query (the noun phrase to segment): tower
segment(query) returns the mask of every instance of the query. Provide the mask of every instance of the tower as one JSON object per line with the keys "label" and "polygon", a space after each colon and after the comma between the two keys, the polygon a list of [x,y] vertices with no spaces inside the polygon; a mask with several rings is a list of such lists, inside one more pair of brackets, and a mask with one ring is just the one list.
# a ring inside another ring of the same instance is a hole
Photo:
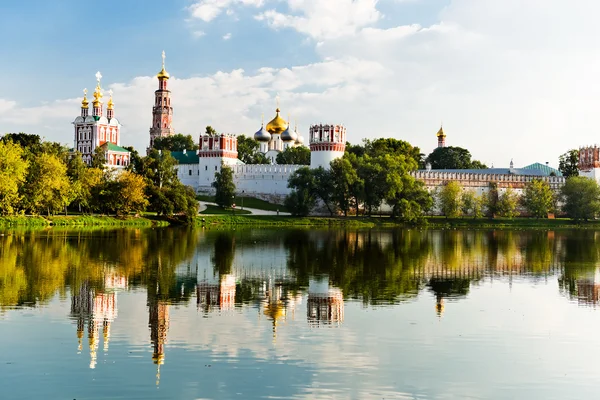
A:
{"label": "tower", "polygon": [[443,128],[441,125],[440,128],[436,135],[438,140],[438,146],[436,147],[441,148],[446,147],[446,141],[445,143],[446,135],[443,130]]}
{"label": "tower", "polygon": [[311,169],[322,167],[329,170],[331,161],[342,157],[345,151],[346,135],[346,128],[342,125],[324,125],[320,124],[310,126],[309,135],[311,155]]}
{"label": "tower", "polygon": [[153,116],[152,125],[150,129],[150,150],[154,145],[154,140],[157,138],[171,136],[175,133],[172,127],[173,108],[171,106],[171,100],[170,96],[171,92],[167,88],[167,84],[170,77],[169,73],[165,70],[165,53],[163,50],[162,55],[162,69],[157,75],[159,83],[159,88],[155,92],[155,103],[153,109]]}
{"label": "tower", "polygon": [[199,162],[199,186],[205,190],[212,191],[212,183],[214,179],[215,172],[220,171],[222,164],[230,165],[234,165],[238,163],[237,138],[234,134],[219,134],[213,135],[201,134],[199,140],[199,148],[198,152]]}

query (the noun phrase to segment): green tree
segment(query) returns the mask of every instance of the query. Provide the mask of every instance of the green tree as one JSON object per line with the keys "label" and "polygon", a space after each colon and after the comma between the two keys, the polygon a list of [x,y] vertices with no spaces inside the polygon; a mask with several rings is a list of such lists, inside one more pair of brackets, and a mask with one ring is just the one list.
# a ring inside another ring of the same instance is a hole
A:
{"label": "green tree", "polygon": [[386,197],[387,203],[392,206],[392,215],[406,222],[415,223],[421,221],[425,213],[430,210],[433,205],[433,199],[425,187],[424,183],[418,180],[406,173],[401,176],[401,189],[393,192]]}
{"label": "green tree", "polygon": [[561,190],[561,196],[563,203],[563,210],[568,216],[576,221],[594,219],[600,212],[600,187],[595,180],[588,178],[576,176],[572,176],[567,179]]}
{"label": "green tree", "polygon": [[277,155],[276,160],[277,164],[282,164],[305,165],[310,165],[310,151],[308,147],[302,146],[295,147],[289,147],[282,152]]}
{"label": "green tree", "polygon": [[106,158],[106,147],[104,146],[97,146],[94,150],[91,161],[91,165],[89,165],[93,168],[97,168],[102,169],[105,167],[107,161]]}
{"label": "green tree", "polygon": [[553,193],[549,185],[549,183],[540,179],[534,179],[526,185],[522,198],[523,205],[529,214],[537,218],[543,218],[547,217],[548,213],[553,211],[554,204],[555,202]]}
{"label": "green tree", "polygon": [[178,181],[170,185],[162,188],[153,185],[148,188],[147,193],[149,193],[150,208],[159,215],[172,216],[175,214],[183,215],[187,222],[193,221],[198,212],[198,204],[194,190],[191,187],[184,185]]}
{"label": "green tree", "polygon": [[25,181],[29,162],[24,159],[24,151],[21,146],[10,141],[0,141],[0,213],[3,215],[9,215],[14,214],[20,198],[19,194],[19,190]]}
{"label": "green tree", "polygon": [[241,135],[237,137],[238,160],[239,159],[246,164],[270,164],[270,160],[263,154],[259,152],[259,142],[250,137],[246,137],[245,135]]}
{"label": "green tree", "polygon": [[140,156],[139,152],[132,146],[123,147],[130,152],[130,164],[125,168],[129,171],[134,172],[140,175],[145,175],[144,161],[144,157]]}
{"label": "green tree", "polygon": [[291,193],[286,198],[284,203],[287,209],[295,216],[305,216],[309,214],[316,204],[315,189],[315,180],[313,172],[309,167],[303,167],[295,171],[290,177],[288,181],[288,188],[292,189]]}
{"label": "green tree", "polygon": [[214,136],[218,135],[218,133],[213,127],[209,125],[210,126],[206,126],[205,133],[206,135],[210,136]]}
{"label": "green tree", "polygon": [[577,149],[573,149],[559,156],[559,171],[566,177],[579,176],[578,164],[579,160],[579,152]]}
{"label": "green tree", "polygon": [[493,182],[490,182],[488,192],[482,196],[482,204],[486,211],[486,216],[493,218],[497,214],[499,214],[499,195],[498,190],[497,183]]}
{"label": "green tree", "polygon": [[215,180],[212,184],[216,191],[215,197],[215,201],[217,205],[223,208],[227,208],[233,205],[236,187],[233,178],[233,170],[229,167],[225,165],[222,165],[220,172],[215,172]]}
{"label": "green tree", "polygon": [[503,217],[512,218],[518,214],[517,209],[519,202],[519,197],[517,193],[513,189],[509,187],[499,196],[498,203],[498,214]]}
{"label": "green tree", "polygon": [[128,214],[134,212],[141,212],[145,210],[148,205],[148,201],[145,194],[146,182],[143,177],[129,171],[121,171],[116,178],[117,188],[116,192],[115,211],[119,214]]}
{"label": "green tree", "polygon": [[478,161],[472,161],[470,152],[466,149],[458,147],[451,147],[440,147],[435,149],[426,159],[426,163],[429,163],[433,169],[484,169],[488,166]]}
{"label": "green tree", "polygon": [[443,215],[447,218],[455,218],[461,216],[461,203],[462,197],[461,195],[462,189],[459,183],[455,181],[450,181],[443,186],[439,192],[438,196],[439,208]]}
{"label": "green tree", "polygon": [[48,215],[64,209],[68,204],[70,200],[70,182],[67,175],[67,167],[63,161],[55,155],[43,153],[40,153],[34,157],[30,167],[25,190],[28,206],[34,214],[46,211]]}
{"label": "green tree", "polygon": [[152,184],[160,188],[164,185],[169,185],[176,181],[178,181],[176,168],[177,160],[172,156],[170,151],[166,150],[165,151],[152,149],[143,161],[144,166],[143,171],[144,176],[152,182]]}
{"label": "green tree", "polygon": [[365,153],[374,158],[386,155],[399,156],[403,156],[408,160],[409,158],[415,161],[416,165],[413,169],[417,169],[421,158],[420,148],[414,147],[409,143],[405,141],[392,138],[380,138],[373,140],[365,139],[364,141]]}
{"label": "green tree", "polygon": [[352,192],[352,188],[358,179],[358,174],[347,157],[346,157],[333,160],[330,165],[330,171],[333,183],[332,200],[337,207],[347,216],[351,206]]}
{"label": "green tree", "polygon": [[333,176],[330,170],[326,170],[320,166],[319,168],[312,170],[312,172],[314,179],[314,194],[316,198],[321,200],[326,207],[331,216],[333,216],[334,212],[333,193],[334,195],[334,185]]}
{"label": "green tree", "polygon": [[80,206],[80,209],[88,212],[97,211],[102,209],[102,205],[99,201],[100,192],[103,188],[105,181],[108,177],[104,176],[109,174],[99,168],[86,168],[79,176],[76,182],[77,184],[76,192],[74,198],[74,202]]}
{"label": "green tree", "polygon": [[475,218],[481,218],[483,214],[482,213],[483,199],[479,196],[472,190],[466,190],[462,193],[461,202],[461,210],[463,215],[468,216],[472,216]]}
{"label": "green tree", "polygon": [[194,141],[191,135],[176,134],[171,136],[161,137],[155,139],[153,145],[154,149],[160,150],[179,151],[187,150],[188,151],[194,151],[198,150],[198,145]]}

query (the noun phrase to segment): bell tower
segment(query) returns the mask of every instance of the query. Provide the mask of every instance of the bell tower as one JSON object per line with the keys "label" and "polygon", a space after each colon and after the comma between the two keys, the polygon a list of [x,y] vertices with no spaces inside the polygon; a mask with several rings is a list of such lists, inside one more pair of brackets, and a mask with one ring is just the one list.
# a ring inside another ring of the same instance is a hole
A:
{"label": "bell tower", "polygon": [[150,129],[150,145],[149,149],[153,147],[155,138],[164,137],[175,135],[172,126],[173,109],[171,106],[171,100],[170,95],[171,93],[168,89],[168,81],[170,77],[169,73],[165,70],[165,53],[163,50],[162,55],[162,69],[157,75],[159,83],[159,88],[155,92],[155,103],[153,109],[153,114],[152,125]]}

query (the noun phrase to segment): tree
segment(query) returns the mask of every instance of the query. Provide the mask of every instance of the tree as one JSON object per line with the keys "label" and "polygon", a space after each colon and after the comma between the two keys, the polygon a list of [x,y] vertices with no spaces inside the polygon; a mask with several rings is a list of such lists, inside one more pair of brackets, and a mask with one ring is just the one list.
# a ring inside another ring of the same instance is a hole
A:
{"label": "tree", "polygon": [[282,164],[305,165],[310,165],[310,151],[308,147],[302,146],[298,146],[294,147],[289,147],[282,152],[277,155],[276,160],[277,164]]}
{"label": "tree", "polygon": [[106,148],[103,146],[97,146],[94,150],[94,152],[92,156],[91,165],[89,165],[93,168],[97,168],[102,169],[104,168],[107,161],[106,158]]}
{"label": "tree", "polygon": [[525,188],[522,199],[523,206],[527,210],[529,214],[537,218],[546,218],[549,212],[553,211],[554,202],[554,195],[548,183],[540,179],[534,179],[525,186]]}
{"label": "tree", "polygon": [[20,198],[19,193],[19,189],[25,181],[27,170],[29,166],[29,162],[24,159],[24,152],[21,146],[10,141],[0,141],[0,213],[3,215],[9,215],[13,214]]}
{"label": "tree", "polygon": [[191,135],[176,134],[176,135],[161,137],[155,139],[153,144],[153,148],[158,150],[181,151],[185,150],[190,151],[194,151],[198,150],[198,145],[194,141]]}
{"label": "tree", "polygon": [[439,192],[438,197],[440,211],[448,218],[458,218],[461,214],[461,193],[462,189],[459,183],[455,181],[450,181],[443,186]]}
{"label": "tree", "polygon": [[99,168],[86,168],[78,178],[79,179],[71,184],[78,183],[73,201],[79,205],[82,210],[87,210],[88,212],[101,210],[102,205],[99,201],[99,195],[103,185],[108,177],[105,177],[105,172]]}
{"label": "tree", "polygon": [[509,187],[499,196],[498,203],[498,214],[503,217],[512,218],[517,215],[517,209],[519,202],[519,197],[517,193],[513,189]]}
{"label": "tree", "polygon": [[259,142],[250,137],[248,137],[241,135],[237,137],[237,141],[238,159],[239,159],[246,164],[270,164],[270,160],[263,154],[259,152]]}
{"label": "tree", "polygon": [[569,217],[577,221],[593,219],[600,213],[600,187],[595,180],[588,178],[576,176],[572,176],[567,179],[561,190],[561,196],[563,203],[563,209]]}
{"label": "tree", "polygon": [[330,171],[320,167],[311,171],[313,175],[314,179],[314,193],[315,197],[321,200],[326,207],[331,216],[333,216],[334,210],[333,205],[333,201],[334,185],[333,176]]}
{"label": "tree", "polygon": [[115,211],[119,214],[128,214],[132,212],[139,212],[144,211],[148,204],[145,194],[146,182],[143,177],[129,171],[123,171],[118,174],[116,181],[118,190],[116,192]]}
{"label": "tree", "polygon": [[421,160],[421,155],[419,147],[414,147],[408,142],[392,138],[380,138],[373,140],[365,139],[364,141],[365,153],[374,158],[388,154],[394,156],[403,156],[412,159],[416,162],[414,169],[418,168],[419,161]]}
{"label": "tree", "polygon": [[303,167],[293,172],[288,181],[288,188],[292,189],[291,193],[286,198],[284,203],[287,209],[295,216],[305,216],[309,214],[316,204],[315,191],[315,181],[313,171],[307,167]]}
{"label": "tree", "polygon": [[462,214],[468,216],[472,216],[475,218],[482,218],[482,211],[483,201],[482,197],[478,196],[473,190],[466,190],[462,193],[461,202],[461,208]]}
{"label": "tree", "polygon": [[356,171],[347,157],[336,159],[330,163],[330,171],[333,184],[332,197],[333,203],[347,216],[351,206],[352,192],[352,188],[356,183],[358,176]]}
{"label": "tree", "polygon": [[169,186],[161,188],[153,185],[148,188],[147,193],[149,193],[150,208],[159,215],[172,216],[175,214],[182,214],[187,222],[193,221],[198,212],[198,202],[194,191],[191,187],[184,185],[177,181]]}
{"label": "tree", "polygon": [[168,150],[162,151],[152,149],[144,159],[143,164],[144,164],[143,171],[144,176],[150,180],[152,184],[161,188],[165,185],[169,185],[173,182],[178,180],[175,166],[177,165],[177,161]]}
{"label": "tree", "polygon": [[129,171],[134,172],[140,175],[145,175],[144,161],[144,157],[140,156],[138,151],[132,146],[123,147],[130,152],[130,164],[125,168]]}
{"label": "tree", "polygon": [[12,142],[22,147],[25,152],[30,152],[34,154],[41,152],[42,141],[39,135],[33,134],[28,134],[20,132],[21,133],[8,133],[2,136],[1,141],[5,143]]}
{"label": "tree", "polygon": [[491,218],[492,218],[499,213],[499,195],[497,185],[498,184],[494,182],[490,182],[488,191],[482,198],[482,204],[486,211],[486,215]]}
{"label": "tree", "polygon": [[34,156],[29,172],[25,189],[28,207],[34,212],[46,211],[49,215],[63,209],[70,201],[70,184],[67,174],[67,167],[64,162],[55,155],[43,153]]}
{"label": "tree", "polygon": [[425,212],[429,211],[433,204],[433,199],[425,187],[424,183],[417,180],[409,174],[403,174],[401,178],[401,190],[397,191],[393,196],[389,195],[386,199],[387,203],[392,206],[392,215],[406,222],[413,223],[417,223],[422,219]]}
{"label": "tree", "polygon": [[579,176],[578,164],[579,160],[579,152],[577,149],[573,149],[559,156],[559,171],[566,177]]}
{"label": "tree", "polygon": [[215,172],[215,180],[211,185],[216,189],[215,200],[217,205],[223,208],[227,208],[232,206],[233,204],[236,187],[233,178],[233,170],[229,167],[225,165],[222,165],[220,172]]}
{"label": "tree", "polygon": [[466,149],[458,147],[451,147],[440,147],[435,149],[426,159],[426,163],[429,163],[433,169],[484,169],[488,166],[478,161],[472,161],[470,152]]}
{"label": "tree", "polygon": [[205,134],[209,136],[214,136],[218,135],[218,133],[211,125],[207,126],[205,130]]}

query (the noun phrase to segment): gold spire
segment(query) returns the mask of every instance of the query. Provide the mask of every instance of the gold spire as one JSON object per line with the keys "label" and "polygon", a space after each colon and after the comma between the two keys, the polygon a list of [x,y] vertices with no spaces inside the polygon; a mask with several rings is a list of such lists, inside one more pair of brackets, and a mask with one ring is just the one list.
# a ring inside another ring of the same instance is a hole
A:
{"label": "gold spire", "polygon": [[109,100],[107,104],[107,109],[109,110],[113,110],[114,108],[113,98],[112,97],[113,93],[112,89],[108,91],[110,96]]}
{"label": "gold spire", "polygon": [[288,123],[284,119],[280,117],[279,112],[280,114],[279,101],[279,93],[276,97],[277,106],[276,111],[276,115],[266,126],[266,130],[271,134],[280,134],[284,132],[288,127]]}
{"label": "gold spire", "polygon": [[438,132],[437,133],[437,137],[446,137],[446,135],[443,130],[443,128],[441,125],[440,128]]}
{"label": "gold spire", "polygon": [[82,108],[87,109],[89,108],[89,101],[87,99],[87,89],[86,87],[83,91],[84,93],[84,97],[82,101]]}
{"label": "gold spire", "polygon": [[165,66],[165,60],[166,56],[164,51],[163,49],[162,56],[162,67],[161,71],[157,74],[157,78],[160,79],[169,79],[170,77],[169,73],[166,71]]}
{"label": "gold spire", "polygon": [[96,76],[97,81],[97,85],[94,92],[93,96],[94,96],[93,106],[96,107],[100,107],[102,103],[101,100],[103,96],[101,87],[100,82],[100,81],[102,77],[101,73],[98,71],[95,76]]}

